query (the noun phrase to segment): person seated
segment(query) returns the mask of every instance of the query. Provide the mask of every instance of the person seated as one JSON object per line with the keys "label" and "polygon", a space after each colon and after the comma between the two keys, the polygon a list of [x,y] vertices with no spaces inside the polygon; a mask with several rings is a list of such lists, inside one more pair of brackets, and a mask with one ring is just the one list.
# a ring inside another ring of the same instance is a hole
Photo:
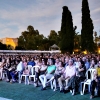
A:
{"label": "person seated", "polygon": [[20,84],[21,82],[21,76],[23,72],[25,67],[24,66],[22,59],[19,60],[21,61],[18,61],[17,69],[16,70],[18,73],[18,80]]}
{"label": "person seated", "polygon": [[56,67],[56,69],[54,75],[47,83],[51,82],[52,81],[53,81],[54,91],[58,90],[57,89],[58,78],[62,77],[61,76],[61,74],[62,76],[65,70],[65,68],[63,66],[63,62],[61,61],[60,60],[58,65],[60,66]]}
{"label": "person seated", "polygon": [[94,98],[95,94],[94,96],[95,90],[95,88],[97,92],[97,96],[100,96],[100,62],[99,60],[98,67],[97,66],[96,70],[94,74],[94,78],[92,82],[91,81],[90,90],[90,95],[91,93],[90,99]]}
{"label": "person seated", "polygon": [[35,63],[33,58],[29,58],[29,62],[28,60],[27,65],[35,66]]}
{"label": "person seated", "polygon": [[3,67],[3,72],[4,70],[7,74],[7,80],[5,81],[10,82],[11,78],[11,77],[10,73],[12,68],[10,59],[8,58],[4,60],[5,63]]}
{"label": "person seated", "polygon": [[66,91],[68,88],[68,83],[71,79],[74,75],[75,77],[76,71],[75,66],[73,64],[73,60],[70,59],[68,63],[68,66],[66,67],[64,72],[63,75],[62,74],[60,78],[58,78],[58,83],[60,88],[60,92],[63,92],[64,88],[63,87],[63,82],[64,80],[66,84],[65,89]]}
{"label": "person seated", "polygon": [[55,62],[55,66],[58,67],[59,65],[59,58],[56,58]]}
{"label": "person seated", "polygon": [[[45,90],[46,88],[47,79],[51,79],[51,76],[52,78],[56,69],[56,66],[54,65],[52,60],[49,60],[49,66],[48,66],[45,74],[39,76],[39,78],[42,84],[42,89],[40,90]],[[51,88],[53,88],[52,84],[51,83]]]}
{"label": "person seated", "polygon": [[95,68],[97,67],[96,60],[94,59],[92,59],[90,64],[90,68],[96,69]]}
{"label": "person seated", "polygon": [[14,64],[11,70],[10,68],[10,72],[11,78],[13,80],[9,81],[12,83],[17,82],[18,78],[18,71],[17,73],[15,66],[14,68]]}
{"label": "person seated", "polygon": [[35,84],[36,88],[37,87],[39,82],[40,82],[39,77],[41,75],[45,74],[47,67],[46,63],[43,58],[41,62],[40,58],[39,60],[37,60],[35,67],[34,65],[35,71],[35,81],[36,79]]}
{"label": "person seated", "polygon": [[26,68],[23,70],[23,75],[29,75],[30,71],[29,71],[28,67],[24,67]]}
{"label": "person seated", "polygon": [[0,64],[0,82],[3,78],[3,68],[5,65],[6,64],[5,61],[1,61]]}
{"label": "person seated", "polygon": [[79,91],[81,94],[82,96],[82,83],[80,82],[82,82],[86,79],[85,75],[86,71],[86,68],[84,62],[80,61],[77,69],[76,70],[76,76],[74,78],[73,82],[75,83],[74,88],[75,91],[73,95],[75,94],[75,92],[79,90]]}

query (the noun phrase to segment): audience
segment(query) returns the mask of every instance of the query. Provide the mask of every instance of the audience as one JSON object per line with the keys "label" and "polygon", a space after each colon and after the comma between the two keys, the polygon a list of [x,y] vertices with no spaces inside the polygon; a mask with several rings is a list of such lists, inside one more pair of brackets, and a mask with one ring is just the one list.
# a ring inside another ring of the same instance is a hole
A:
{"label": "audience", "polygon": [[13,82],[14,83],[18,81],[20,84],[20,79],[22,74],[25,73],[31,74],[28,69],[28,65],[30,65],[33,67],[34,67],[35,82],[36,86],[40,86],[38,84],[39,82],[42,86],[42,89],[40,90],[45,90],[49,84],[50,82],[51,88],[52,89],[54,89],[54,91],[58,89],[61,91],[59,92],[64,92],[64,90],[72,90],[72,95],[76,95],[75,94],[77,91],[82,92],[82,86],[81,82],[84,82],[86,78],[85,75],[86,72],[89,68],[96,69],[95,73],[94,78],[95,79],[91,80],[90,93],[91,94],[90,99],[92,99],[95,95],[95,90],[97,91],[97,95],[99,95],[100,93],[100,56],[96,54],[86,54],[88,55],[80,54],[71,54],[73,55],[67,54],[52,54],[46,55],[48,54],[43,55],[43,56],[35,54],[29,55],[24,55],[20,54],[18,55],[4,55],[0,56],[0,81],[4,80],[4,76],[5,77],[8,79],[5,81],[9,82]]}

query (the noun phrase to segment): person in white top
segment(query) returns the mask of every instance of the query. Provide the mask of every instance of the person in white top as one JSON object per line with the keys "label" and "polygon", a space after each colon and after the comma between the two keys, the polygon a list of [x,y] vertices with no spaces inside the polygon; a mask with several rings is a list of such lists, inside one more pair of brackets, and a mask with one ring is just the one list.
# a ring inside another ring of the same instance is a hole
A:
{"label": "person in white top", "polygon": [[37,88],[39,81],[40,83],[39,76],[44,74],[46,72],[47,66],[46,62],[43,58],[41,62],[41,60],[38,61],[34,67],[35,69],[35,76],[36,80],[35,85]]}
{"label": "person in white top", "polygon": [[69,60],[68,66],[66,68],[62,76],[58,79],[58,83],[60,88],[60,92],[63,92],[63,81],[67,82],[66,83],[66,87],[64,88],[67,88],[68,83],[70,79],[74,76],[75,76],[76,72],[76,69],[74,65],[73,64],[73,60]]}
{"label": "person in white top", "polygon": [[55,66],[58,67],[59,65],[59,61],[58,57],[55,61]]}
{"label": "person in white top", "polygon": [[3,62],[0,62],[0,80],[2,80],[3,72]]}
{"label": "person in white top", "polygon": [[20,84],[21,82],[21,76],[23,72],[24,68],[23,60],[22,62],[21,60],[17,66],[17,67],[16,71],[18,72],[18,80]]}
{"label": "person in white top", "polygon": [[79,67],[79,66],[81,59],[79,57],[75,59],[77,60],[74,62],[74,63],[76,67],[77,70]]}

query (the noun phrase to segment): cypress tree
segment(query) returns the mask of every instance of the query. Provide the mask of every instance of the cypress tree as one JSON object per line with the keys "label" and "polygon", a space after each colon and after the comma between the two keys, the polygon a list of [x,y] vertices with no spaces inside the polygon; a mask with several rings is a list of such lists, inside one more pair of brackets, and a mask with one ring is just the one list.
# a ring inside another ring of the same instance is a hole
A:
{"label": "cypress tree", "polygon": [[81,43],[82,51],[87,50],[89,52],[93,52],[94,51],[94,47],[93,36],[93,31],[94,27],[92,21],[92,19],[90,17],[90,12],[88,2],[88,0],[82,0],[82,24],[81,37]]}
{"label": "cypress tree", "polygon": [[74,44],[74,33],[73,24],[71,12],[69,10],[67,6],[63,6],[62,18],[61,29],[60,35],[61,39],[60,44],[60,48],[62,52],[67,52],[72,53],[73,52]]}

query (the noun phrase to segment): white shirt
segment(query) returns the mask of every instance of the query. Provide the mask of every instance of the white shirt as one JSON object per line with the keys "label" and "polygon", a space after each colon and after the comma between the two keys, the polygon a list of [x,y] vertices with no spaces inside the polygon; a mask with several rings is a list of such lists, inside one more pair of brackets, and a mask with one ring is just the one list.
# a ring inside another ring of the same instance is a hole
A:
{"label": "white shirt", "polygon": [[72,65],[71,67],[67,66],[65,70],[65,77],[71,76],[69,77],[71,77],[75,75],[76,71],[76,70],[75,66]]}
{"label": "white shirt", "polygon": [[22,71],[24,67],[24,63],[23,65],[22,60],[17,66],[17,71]]}

